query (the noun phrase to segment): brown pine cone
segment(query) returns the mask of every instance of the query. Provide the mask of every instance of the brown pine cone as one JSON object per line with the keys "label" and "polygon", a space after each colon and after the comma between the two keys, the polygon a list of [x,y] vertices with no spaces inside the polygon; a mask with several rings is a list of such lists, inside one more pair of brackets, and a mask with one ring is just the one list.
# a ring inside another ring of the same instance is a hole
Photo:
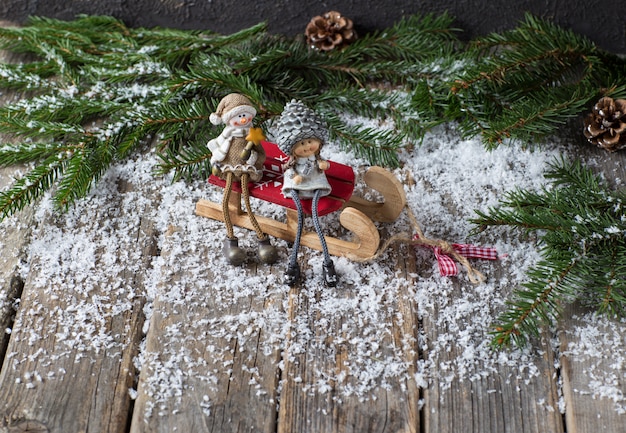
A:
{"label": "brown pine cone", "polygon": [[594,144],[610,152],[616,151],[626,147],[626,99],[618,99],[614,100],[609,97],[603,97],[595,104],[591,113],[587,115],[584,121],[585,127],[583,133],[590,143]]}
{"label": "brown pine cone", "polygon": [[331,11],[312,18],[305,30],[307,41],[313,48],[325,51],[342,48],[355,40],[357,36],[353,28],[353,22],[336,11]]}

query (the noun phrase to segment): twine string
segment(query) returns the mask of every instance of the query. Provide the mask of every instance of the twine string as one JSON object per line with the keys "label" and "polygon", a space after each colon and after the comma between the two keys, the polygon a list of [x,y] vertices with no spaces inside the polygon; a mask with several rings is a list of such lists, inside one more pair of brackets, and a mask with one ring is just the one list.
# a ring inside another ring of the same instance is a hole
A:
{"label": "twine string", "polygon": [[394,243],[402,243],[414,246],[421,246],[433,249],[440,265],[440,269],[444,275],[452,275],[456,274],[456,267],[453,262],[447,265],[447,273],[444,273],[441,267],[442,260],[450,259],[446,256],[452,257],[466,269],[469,280],[474,284],[478,284],[486,280],[485,276],[471,265],[467,257],[459,252],[459,250],[465,251],[469,247],[473,248],[480,253],[472,256],[496,260],[497,256],[494,249],[481,249],[474,247],[449,243],[449,242],[439,239],[432,239],[425,236],[414,214],[409,206],[405,205],[413,234],[403,232],[393,235],[387,239],[374,256],[365,259],[361,258],[351,257],[352,260],[363,262],[371,261],[377,259]]}

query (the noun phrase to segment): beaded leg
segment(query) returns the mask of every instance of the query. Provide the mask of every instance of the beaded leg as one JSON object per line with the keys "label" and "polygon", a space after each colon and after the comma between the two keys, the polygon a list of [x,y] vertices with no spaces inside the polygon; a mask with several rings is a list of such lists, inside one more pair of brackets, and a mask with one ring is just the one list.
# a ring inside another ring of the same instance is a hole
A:
{"label": "beaded leg", "polygon": [[244,263],[246,259],[246,254],[238,245],[238,240],[234,235],[234,230],[232,222],[230,218],[229,200],[232,189],[233,177],[235,176],[229,172],[226,175],[226,183],[223,197],[222,206],[223,214],[227,232],[227,238],[225,241],[223,249],[223,254],[230,263],[234,265],[240,265]]}
{"label": "beaded leg", "polygon": [[291,254],[290,259],[290,265],[296,263],[300,244],[303,227],[304,213],[299,195],[297,191],[293,190],[292,189],[291,194],[293,200],[296,205],[298,214],[298,222],[296,235]]}
{"label": "beaded leg", "polygon": [[265,264],[271,264],[277,261],[278,255],[277,249],[272,245],[271,245],[269,237],[264,233],[253,212],[250,203],[250,194],[248,184],[250,177],[248,173],[243,173],[241,177],[241,186],[247,214],[259,240],[258,253],[258,257],[261,262]]}
{"label": "beaded leg", "polygon": [[230,193],[231,195],[234,174],[229,171],[226,175],[226,184],[224,188],[224,191],[222,203],[222,209],[227,232],[228,239],[234,239],[234,231],[232,223],[230,218],[229,205]]}
{"label": "beaded leg", "polygon": [[313,197],[312,206],[312,216],[314,227],[317,233],[322,247],[322,251],[324,256],[324,262],[326,263],[332,260],[331,259],[328,250],[327,244],[324,237],[319,220],[319,214],[318,209],[320,197],[320,190],[316,190]]}
{"label": "beaded leg", "polygon": [[263,240],[267,237],[260,226],[257,220],[255,215],[252,211],[250,203],[250,196],[249,189],[248,185],[250,177],[248,173],[243,173],[241,176],[241,187],[244,199],[247,214],[253,226],[259,240]]}
{"label": "beaded leg", "polygon": [[291,192],[291,196],[297,208],[298,216],[298,222],[296,234],[286,273],[287,283],[291,286],[296,285],[300,279],[300,269],[297,260],[303,227],[304,217],[304,213],[299,195],[297,191],[293,190]]}
{"label": "beaded leg", "polygon": [[319,220],[319,215],[318,208],[321,190],[316,190],[314,194],[312,205],[312,215],[313,223],[321,244],[324,257],[323,270],[323,277],[326,285],[332,287],[336,286],[337,282],[337,276],[334,268],[334,264],[330,256],[325,238],[323,234]]}

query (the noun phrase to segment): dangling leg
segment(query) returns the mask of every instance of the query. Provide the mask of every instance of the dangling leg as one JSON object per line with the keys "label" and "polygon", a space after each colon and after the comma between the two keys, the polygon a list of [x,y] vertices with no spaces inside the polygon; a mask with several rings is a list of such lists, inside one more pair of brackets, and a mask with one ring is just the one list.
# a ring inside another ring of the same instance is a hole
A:
{"label": "dangling leg", "polygon": [[272,264],[277,260],[278,254],[276,248],[270,244],[270,239],[262,230],[251,208],[250,201],[250,195],[248,186],[249,178],[249,174],[243,173],[241,177],[241,186],[245,204],[247,214],[253,226],[259,240],[258,255],[260,262],[267,264]]}
{"label": "dangling leg", "polygon": [[296,235],[286,273],[286,281],[289,286],[294,286],[300,281],[300,268],[297,259],[301,238],[303,226],[304,214],[300,198],[297,191],[293,190],[291,192],[291,196],[297,208],[298,216],[298,222]]}
{"label": "dangling leg", "polygon": [[327,244],[321,229],[318,213],[318,207],[320,196],[320,190],[316,190],[313,198],[312,207],[312,213],[313,223],[321,244],[324,257],[323,268],[323,277],[326,285],[330,287],[335,287],[337,284],[337,275],[335,271],[334,264],[329,254]]}
{"label": "dangling leg", "polygon": [[233,178],[234,177],[233,173],[228,172],[226,175],[226,184],[224,190],[222,205],[223,214],[227,232],[227,238],[225,241],[223,249],[223,253],[229,262],[234,265],[240,265],[245,261],[246,255],[244,251],[238,247],[238,240],[234,235],[234,229],[230,218],[229,203],[230,195],[232,190]]}

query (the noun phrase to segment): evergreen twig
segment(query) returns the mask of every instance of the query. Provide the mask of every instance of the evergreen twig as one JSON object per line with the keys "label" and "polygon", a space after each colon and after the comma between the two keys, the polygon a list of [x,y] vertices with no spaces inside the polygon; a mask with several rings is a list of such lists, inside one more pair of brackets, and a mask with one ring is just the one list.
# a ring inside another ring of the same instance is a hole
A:
{"label": "evergreen twig", "polygon": [[495,344],[501,346],[514,342],[522,346],[530,336],[537,335],[542,324],[551,325],[559,318],[563,305],[577,299],[597,309],[598,313],[622,317],[626,314],[626,256],[626,195],[622,192],[611,192],[602,181],[578,161],[572,162],[561,160],[552,164],[546,175],[552,185],[538,193],[522,190],[518,190],[507,194],[498,208],[492,208],[487,213],[479,212],[474,222],[480,230],[490,226],[505,225],[517,228],[527,232],[535,231],[541,234],[542,260],[527,273],[529,280],[514,292],[513,299],[507,303],[507,310],[500,315],[493,335]]}
{"label": "evergreen twig", "polygon": [[449,106],[456,107],[456,114],[468,136],[481,133],[489,149],[511,139],[529,140],[548,135],[593,104],[600,96],[613,96],[624,93],[623,81],[626,75],[626,62],[597,48],[589,39],[528,14],[519,26],[512,30],[478,39],[471,42],[467,51],[468,62],[463,70],[451,83],[451,91],[457,101]]}
{"label": "evergreen twig", "polygon": [[[48,158],[63,147],[71,156],[59,163],[49,181],[36,183],[46,190],[57,184],[53,199],[62,208],[84,195],[112,161],[126,157],[149,138],[157,136],[162,171],[175,170],[175,178],[206,174],[208,154],[205,141],[215,132],[207,119],[221,97],[230,92],[244,93],[258,106],[261,123],[278,115],[285,103],[294,98],[302,99],[327,115],[332,135],[344,146],[376,163],[398,166],[397,151],[407,144],[403,140],[407,132],[379,131],[367,125],[354,124],[353,119],[359,116],[366,122],[384,122],[389,115],[383,107],[400,106],[397,95],[371,88],[368,83],[386,80],[390,86],[404,86],[420,77],[434,59],[451,55],[456,40],[449,16],[410,17],[384,32],[367,35],[359,42],[340,52],[328,54],[311,50],[300,40],[268,34],[263,23],[227,36],[206,32],[165,29],[131,29],[115,18],[82,16],[73,22],[34,17],[26,27],[0,29],[0,47],[29,55],[21,65],[0,65],[1,87],[29,93],[20,100],[0,108],[0,131],[32,142],[0,147],[0,166],[17,162],[32,163],[43,171],[50,166]],[[27,204],[35,195],[8,189],[0,202],[0,214],[5,216]],[[348,109],[357,116],[350,120],[340,115]],[[403,130],[422,134],[423,130],[407,127]],[[395,119],[402,118],[396,109]]]}

